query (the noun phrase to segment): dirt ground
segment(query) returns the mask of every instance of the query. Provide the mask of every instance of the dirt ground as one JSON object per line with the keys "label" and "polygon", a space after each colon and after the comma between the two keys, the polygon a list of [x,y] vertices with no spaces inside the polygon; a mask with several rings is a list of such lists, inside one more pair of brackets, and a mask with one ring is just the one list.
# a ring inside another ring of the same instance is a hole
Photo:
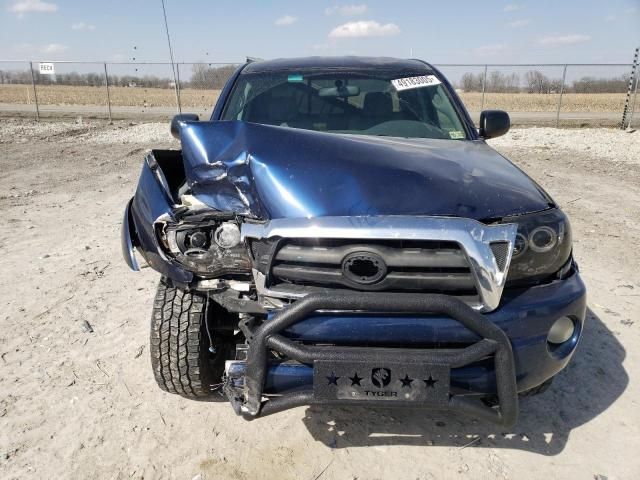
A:
{"label": "dirt ground", "polygon": [[162,392],[155,385],[148,358],[149,318],[158,275],[149,269],[133,274],[121,260],[119,232],[123,208],[134,189],[145,148],[172,144],[165,124],[137,125],[35,123],[0,119],[0,209],[4,226],[0,231],[0,294],[0,478],[209,479],[447,479],[532,479],[536,478],[633,479],[640,477],[640,194],[640,134],[598,129],[584,130],[520,129],[493,143],[553,194],[572,220],[576,255],[589,290],[589,318],[576,356],[547,393],[521,402],[521,420],[511,432],[467,417],[421,411],[299,408],[249,423],[236,416],[227,404],[188,401]]}

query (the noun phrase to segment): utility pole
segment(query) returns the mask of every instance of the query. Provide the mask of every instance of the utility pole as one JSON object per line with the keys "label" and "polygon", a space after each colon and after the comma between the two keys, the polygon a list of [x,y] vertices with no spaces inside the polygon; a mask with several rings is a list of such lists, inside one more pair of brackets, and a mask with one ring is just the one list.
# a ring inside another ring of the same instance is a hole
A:
{"label": "utility pole", "polygon": [[181,115],[181,109],[179,87],[179,82],[177,74],[171,42],[166,12],[165,4],[164,0],[161,0],[163,12],[166,34],[167,38],[172,70],[174,79],[177,107],[177,112]]}

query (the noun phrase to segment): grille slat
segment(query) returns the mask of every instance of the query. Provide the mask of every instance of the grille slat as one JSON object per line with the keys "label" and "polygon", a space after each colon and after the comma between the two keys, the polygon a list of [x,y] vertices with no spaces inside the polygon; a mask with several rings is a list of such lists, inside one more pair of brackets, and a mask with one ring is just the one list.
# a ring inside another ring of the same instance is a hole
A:
{"label": "grille slat", "polygon": [[[409,290],[413,291],[428,290],[440,291],[453,290],[474,290],[474,281],[468,273],[452,273],[392,272],[387,274],[385,278],[367,289],[380,291],[385,290]],[[341,270],[328,268],[293,265],[278,265],[273,268],[273,273],[277,278],[294,283],[306,282],[312,285],[330,284],[336,286],[342,286],[344,282]]]}
{"label": "grille slat", "polygon": [[[402,249],[381,246],[377,246],[375,250],[384,257],[386,263],[389,267],[442,268],[469,268],[466,259],[459,249],[443,249],[439,250],[414,248]],[[298,245],[286,245],[277,252],[276,260],[280,262],[291,262],[340,265],[345,256],[350,253],[370,248],[368,245],[355,244],[330,248],[324,247],[302,247]]]}
{"label": "grille slat", "polygon": [[[473,297],[477,296],[475,281],[464,253],[457,244],[449,242],[409,241],[385,241],[366,243],[349,240],[319,239],[312,242],[293,239],[286,239],[275,254],[271,266],[270,287],[285,289],[291,287],[312,289],[317,288],[344,289],[367,291],[379,291],[441,293]],[[383,258],[386,268],[386,273],[378,282],[367,284],[358,284],[343,271],[343,262],[350,254],[371,253]]]}

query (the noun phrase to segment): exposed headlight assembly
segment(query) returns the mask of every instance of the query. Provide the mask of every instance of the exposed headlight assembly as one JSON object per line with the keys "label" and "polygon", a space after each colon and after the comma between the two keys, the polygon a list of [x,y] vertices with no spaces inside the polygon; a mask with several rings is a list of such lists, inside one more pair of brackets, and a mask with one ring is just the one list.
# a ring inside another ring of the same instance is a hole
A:
{"label": "exposed headlight assembly", "polygon": [[213,220],[194,219],[189,221],[162,224],[158,234],[167,254],[188,270],[195,273],[204,278],[212,278],[228,275],[249,273],[251,268],[251,261],[244,245],[240,240],[240,231],[238,223],[234,220],[211,219]]}
{"label": "exposed headlight assembly", "polygon": [[556,208],[544,212],[502,219],[506,223],[516,223],[518,227],[513,254],[507,278],[507,283],[519,283],[523,281],[540,280],[546,279],[562,270],[567,264],[571,257],[572,247],[571,230],[568,220],[562,211]]}

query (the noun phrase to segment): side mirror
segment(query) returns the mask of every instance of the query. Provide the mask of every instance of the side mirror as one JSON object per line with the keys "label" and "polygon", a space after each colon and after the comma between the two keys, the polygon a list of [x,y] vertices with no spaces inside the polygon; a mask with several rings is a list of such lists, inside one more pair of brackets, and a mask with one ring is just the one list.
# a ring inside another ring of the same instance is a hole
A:
{"label": "side mirror", "polygon": [[179,140],[180,138],[180,131],[184,126],[186,122],[195,122],[199,121],[199,116],[196,114],[180,114],[174,116],[171,121],[170,128],[171,133],[173,137]]}
{"label": "side mirror", "polygon": [[481,112],[480,118],[479,131],[480,136],[486,139],[498,137],[503,135],[509,131],[510,127],[510,117],[505,111],[499,110],[486,110]]}

